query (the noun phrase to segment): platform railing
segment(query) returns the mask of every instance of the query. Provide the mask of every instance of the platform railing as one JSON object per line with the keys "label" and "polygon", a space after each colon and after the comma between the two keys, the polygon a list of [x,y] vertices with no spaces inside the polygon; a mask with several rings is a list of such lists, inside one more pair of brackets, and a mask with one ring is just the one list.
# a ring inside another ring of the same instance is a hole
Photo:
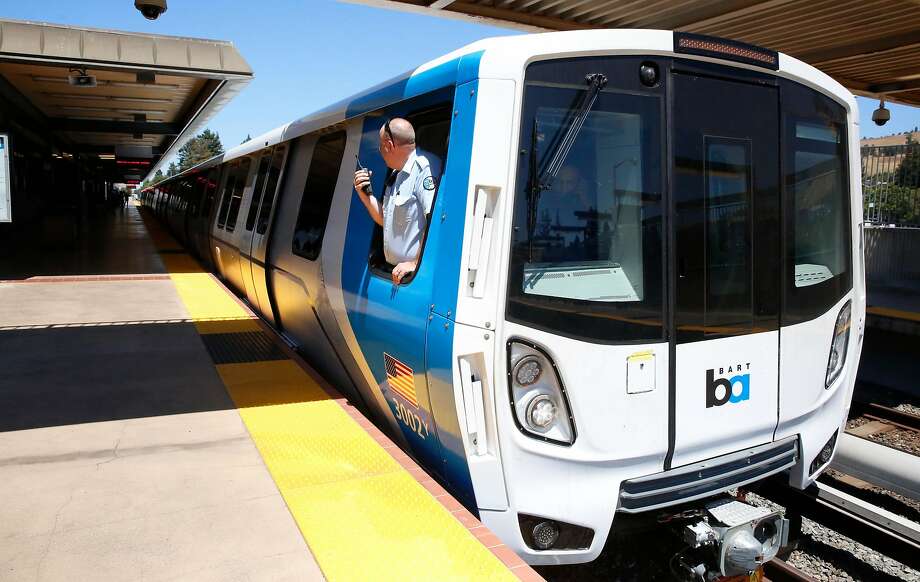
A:
{"label": "platform railing", "polygon": [[865,146],[861,148],[863,198],[864,202],[864,219],[870,224],[901,227],[920,227],[920,143],[907,143],[909,144],[886,146]]}

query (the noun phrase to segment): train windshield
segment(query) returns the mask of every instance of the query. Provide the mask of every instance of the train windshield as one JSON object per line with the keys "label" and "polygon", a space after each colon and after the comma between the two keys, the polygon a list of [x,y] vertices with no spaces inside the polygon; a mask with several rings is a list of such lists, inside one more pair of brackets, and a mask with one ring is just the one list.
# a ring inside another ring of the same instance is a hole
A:
{"label": "train windshield", "polygon": [[[558,145],[572,126],[573,116],[586,92],[584,70],[591,74],[589,66],[573,77],[553,78],[551,72],[527,83],[521,143],[530,146],[521,154],[515,212],[511,286],[509,290],[509,311],[549,328],[561,313],[581,320],[589,327],[603,327],[619,336],[660,337],[662,256],[661,205],[661,104],[658,95],[636,95],[613,88],[602,90],[576,133],[570,149],[554,178],[534,189],[540,171],[558,151]],[[631,320],[644,320],[648,325],[625,325]],[[611,76],[610,85],[618,85],[619,78]]]}
{"label": "train windshield", "polygon": [[[572,58],[533,63],[527,68],[522,112],[506,314],[509,320],[575,338],[606,342],[665,340],[666,273],[674,275],[674,324],[687,342],[772,328],[816,317],[829,309],[851,289],[845,110],[831,99],[794,82],[717,65],[686,64],[693,72],[676,68],[649,85],[642,85],[637,71],[650,58],[621,56]],[[664,219],[666,176],[670,176],[674,249],[666,263],[664,250],[668,240]],[[584,105],[592,87],[585,82],[598,74],[609,80],[585,114]],[[662,72],[673,68],[667,59],[656,60]]]}

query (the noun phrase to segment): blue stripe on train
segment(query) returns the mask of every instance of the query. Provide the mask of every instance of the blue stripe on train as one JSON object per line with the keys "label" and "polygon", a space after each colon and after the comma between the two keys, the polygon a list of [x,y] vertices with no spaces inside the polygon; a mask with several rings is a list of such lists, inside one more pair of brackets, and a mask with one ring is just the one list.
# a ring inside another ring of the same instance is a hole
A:
{"label": "blue stripe on train", "polygon": [[[469,83],[478,73],[481,52],[467,55],[373,91],[353,101],[348,108],[347,117],[353,117],[396,102],[387,115],[399,115],[407,113],[397,102],[414,97],[424,101],[427,95],[442,102],[451,95],[439,91],[453,87],[455,115],[452,121],[448,157],[432,213],[432,224],[418,273],[410,284],[397,287],[368,269],[368,257],[374,225],[355,193],[349,214],[342,269],[342,288],[349,321],[364,357],[415,455],[428,471],[440,476],[456,496],[472,511],[476,512],[475,497],[459,431],[453,394],[452,369],[453,323],[437,319],[429,322],[430,306],[436,297],[455,306],[460,276],[460,253],[468,187],[472,136],[475,113],[475,82]],[[386,381],[384,351],[413,369],[418,402],[417,408],[389,388]],[[361,159],[374,173],[374,191],[382,190],[386,169],[376,150],[380,119],[365,119],[360,153]],[[440,326],[436,337],[431,333],[435,320]]]}

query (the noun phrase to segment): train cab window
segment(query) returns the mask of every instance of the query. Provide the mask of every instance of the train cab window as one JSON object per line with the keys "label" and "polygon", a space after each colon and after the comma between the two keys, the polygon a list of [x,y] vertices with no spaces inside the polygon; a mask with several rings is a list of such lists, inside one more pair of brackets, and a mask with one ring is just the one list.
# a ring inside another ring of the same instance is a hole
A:
{"label": "train cab window", "polygon": [[784,324],[799,322],[821,315],[836,304],[852,287],[851,262],[850,204],[848,182],[845,113],[842,107],[828,98],[800,85],[789,83],[784,89],[784,104],[791,109],[784,120],[785,141],[786,269]]}
{"label": "train cab window", "polygon": [[270,153],[266,153],[261,156],[259,163],[258,171],[249,207],[245,224],[246,231],[252,231],[254,227],[262,193],[262,189],[267,175],[271,157]]}
{"label": "train cab window", "polygon": [[705,216],[704,235],[706,270],[704,324],[707,328],[725,326],[751,331],[753,324],[751,306],[753,297],[752,278],[753,261],[752,254],[752,193],[751,140],[705,136],[704,140],[705,164]]}
{"label": "train cab window", "polygon": [[343,130],[319,137],[315,146],[306,179],[301,203],[296,223],[292,246],[293,253],[309,260],[316,260],[320,252],[329,212],[345,149],[346,135]]}
{"label": "train cab window", "polygon": [[[444,172],[447,157],[452,114],[451,104],[442,104],[424,107],[407,114],[398,114],[394,112],[393,116],[402,115],[412,124],[416,134],[416,152],[427,159],[435,187],[434,195],[431,204],[433,208]],[[383,228],[376,224],[369,255],[369,266],[372,273],[389,280],[395,267],[386,260],[383,249]],[[428,228],[423,234],[417,260],[419,267],[424,254],[425,242]],[[407,284],[411,282],[418,271],[418,267],[415,272],[409,274],[402,279],[401,284]],[[382,190],[378,195],[382,200]],[[430,216],[426,223],[430,226]],[[392,172],[387,172],[388,179]]]}
{"label": "train cab window", "polygon": [[265,234],[268,229],[271,211],[282,170],[285,159],[286,149],[285,145],[276,147],[272,156],[266,184],[259,208],[256,229],[257,234]]}
{"label": "train cab window", "polygon": [[600,92],[554,178],[544,173],[573,124],[573,110],[584,91],[584,78],[598,63],[560,68],[552,61],[530,65],[523,105],[519,160],[512,235],[507,307],[508,318],[573,337],[607,341],[655,340],[663,336],[663,274],[661,97],[651,93],[641,94],[626,92],[632,79],[615,68],[631,66],[631,60],[610,60],[608,77],[619,85]]}

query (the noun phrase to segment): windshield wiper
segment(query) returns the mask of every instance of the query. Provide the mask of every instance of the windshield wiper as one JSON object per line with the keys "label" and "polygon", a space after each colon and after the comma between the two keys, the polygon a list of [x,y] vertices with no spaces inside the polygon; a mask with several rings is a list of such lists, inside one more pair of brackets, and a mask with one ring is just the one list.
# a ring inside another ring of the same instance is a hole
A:
{"label": "windshield wiper", "polygon": [[588,87],[577,108],[572,109],[573,113],[564,133],[548,151],[544,159],[548,160],[538,174],[536,156],[538,126],[536,116],[534,118],[530,156],[530,182],[528,186],[528,227],[529,261],[533,262],[533,237],[536,224],[538,202],[542,192],[551,189],[554,180],[563,166],[600,92],[608,83],[607,77],[601,73],[586,74],[585,81]]}

